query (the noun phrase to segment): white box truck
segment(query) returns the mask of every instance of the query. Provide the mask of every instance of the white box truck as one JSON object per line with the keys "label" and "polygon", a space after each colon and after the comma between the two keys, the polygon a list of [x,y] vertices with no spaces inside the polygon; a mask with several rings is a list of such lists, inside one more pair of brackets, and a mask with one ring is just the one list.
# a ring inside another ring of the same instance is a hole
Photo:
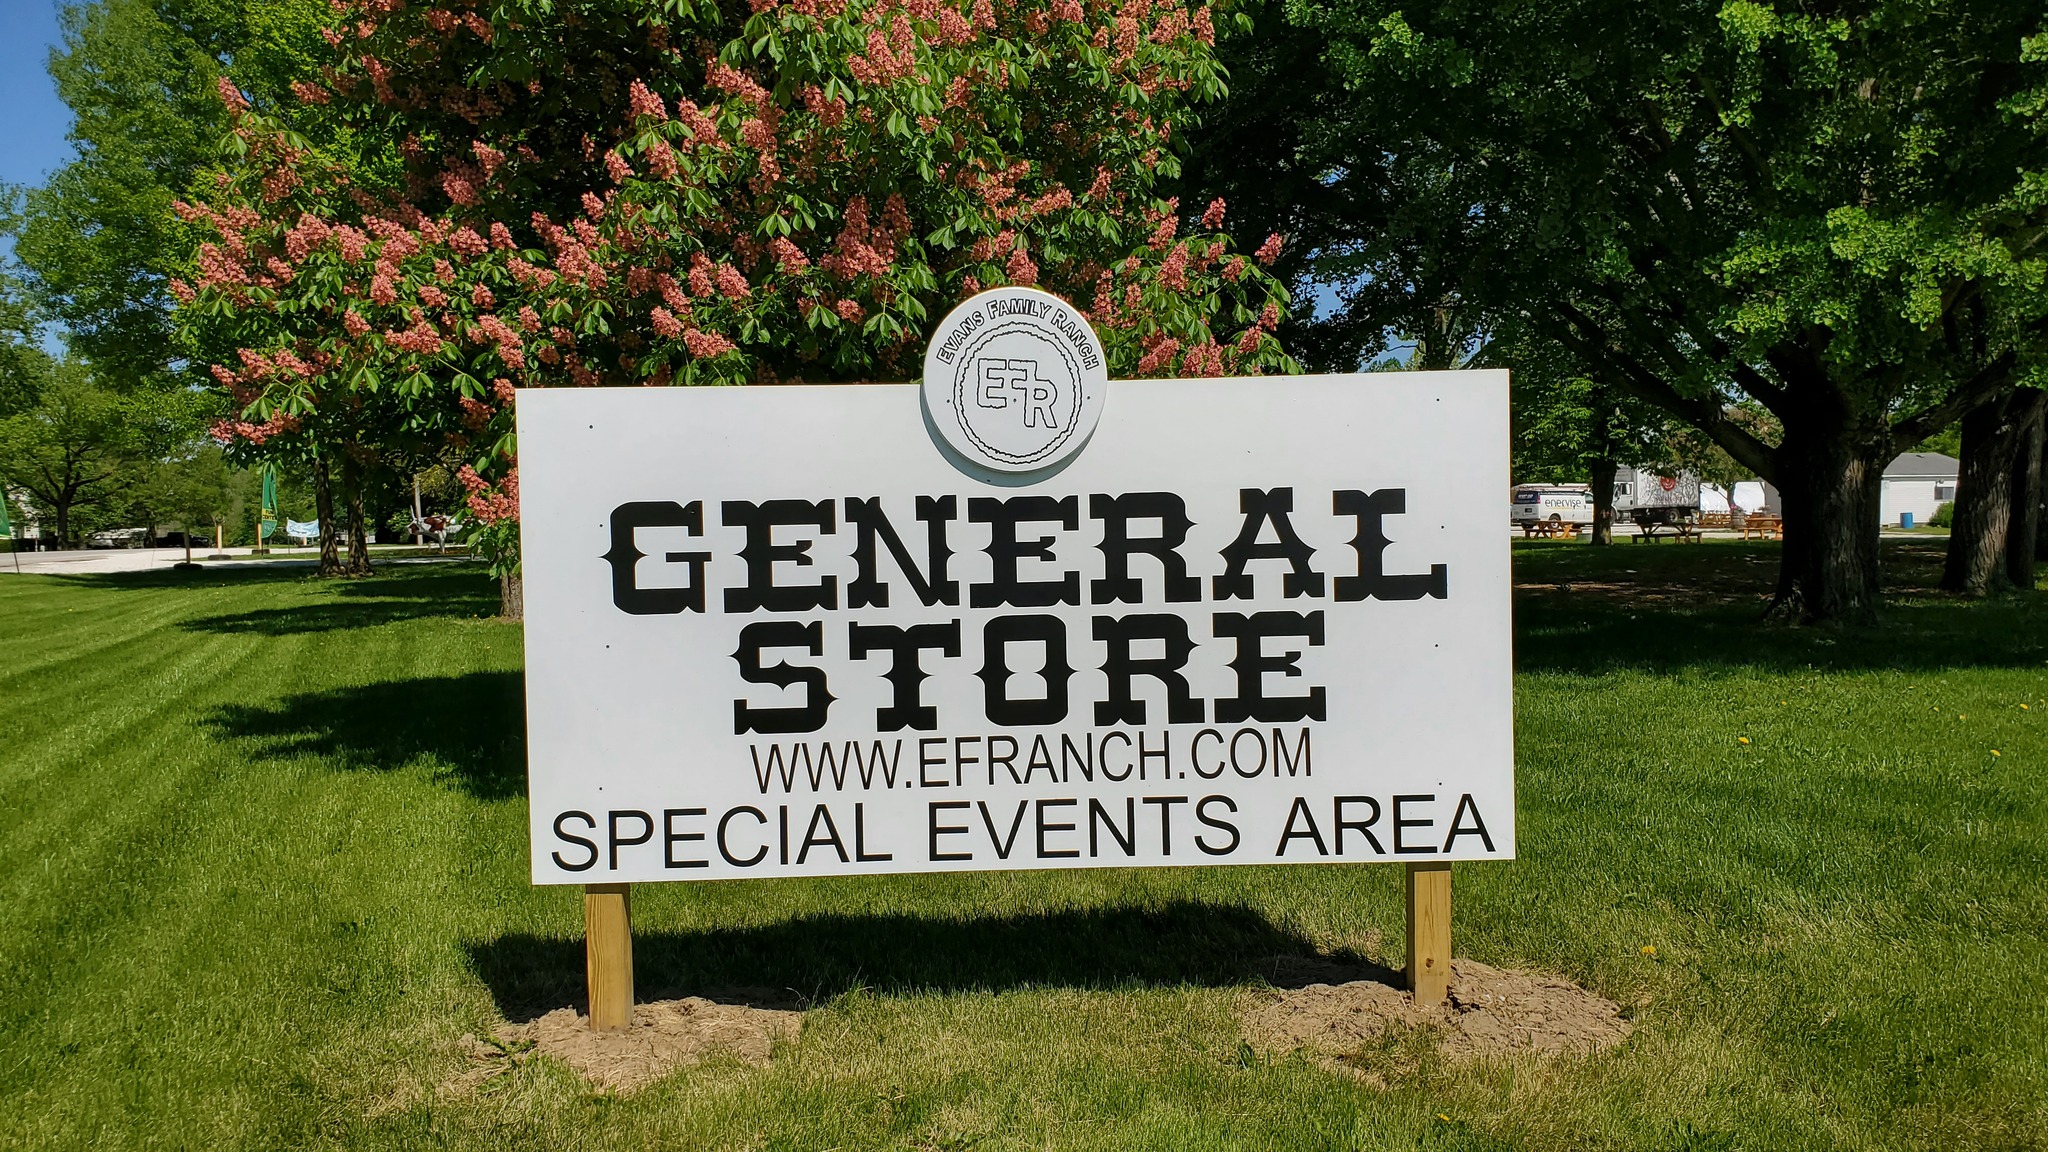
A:
{"label": "white box truck", "polygon": [[1623,467],[1615,472],[1615,505],[1616,521],[1631,520],[1639,526],[1696,522],[1700,511],[1700,484],[1697,476],[1688,472],[1663,474],[1647,469]]}

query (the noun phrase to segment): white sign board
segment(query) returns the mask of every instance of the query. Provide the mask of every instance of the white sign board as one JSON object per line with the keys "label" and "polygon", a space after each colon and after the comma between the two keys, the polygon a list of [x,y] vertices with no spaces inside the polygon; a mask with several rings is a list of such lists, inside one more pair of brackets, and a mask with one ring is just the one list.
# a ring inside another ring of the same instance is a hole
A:
{"label": "white sign board", "polygon": [[[1508,480],[1506,373],[1460,372],[1108,382],[1091,437],[1036,474],[962,466],[917,385],[531,390],[518,395],[533,879],[541,884],[1024,868],[1501,859],[1514,855],[1509,545],[1497,507]],[[1011,381],[997,372],[984,395],[997,404]],[[957,395],[982,396],[978,374]]]}

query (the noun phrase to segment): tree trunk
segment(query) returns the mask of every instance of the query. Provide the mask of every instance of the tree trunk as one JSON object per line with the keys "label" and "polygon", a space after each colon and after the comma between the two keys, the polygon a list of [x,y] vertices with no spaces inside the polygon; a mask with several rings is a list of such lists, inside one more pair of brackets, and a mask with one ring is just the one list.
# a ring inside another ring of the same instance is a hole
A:
{"label": "tree trunk", "polygon": [[1859,436],[1844,428],[1832,436],[1797,434],[1789,425],[1784,439],[1775,451],[1784,525],[1778,590],[1770,611],[1817,623],[1869,623],[1875,620],[1879,603],[1880,574],[1878,521],[1882,471],[1892,456],[1889,433],[1881,429]]}
{"label": "tree trunk", "polygon": [[2011,501],[2013,506],[2006,551],[2007,578],[2017,589],[2032,590],[2036,583],[2035,563],[2040,544],[2041,522],[2039,497],[2044,469],[2043,451],[2048,449],[2048,392],[2029,388],[2020,394],[2020,445],[2011,476]]}
{"label": "tree trunk", "polygon": [[1972,408],[1962,419],[1961,468],[1957,483],[1956,500],[1941,588],[1970,596],[1982,596],[2003,586],[2007,580],[2006,559],[2009,531],[2013,515],[2012,482],[2021,447],[2023,399],[2015,392]]}
{"label": "tree trunk", "polygon": [[334,505],[330,473],[325,458],[315,455],[312,465],[312,476],[319,527],[319,574],[324,577],[344,575],[334,524]]}
{"label": "tree trunk", "polygon": [[517,569],[501,577],[501,617],[508,620],[523,621],[523,576]]}
{"label": "tree trunk", "polygon": [[348,519],[349,541],[347,573],[352,576],[365,576],[373,574],[368,551],[367,526],[363,496],[364,476],[360,464],[351,457],[344,455],[342,468]]}
{"label": "tree trunk", "polygon": [[59,549],[70,547],[69,519],[70,507],[69,503],[52,503],[56,522],[56,532]]}
{"label": "tree trunk", "polygon": [[1589,478],[1593,500],[1593,521],[1589,543],[1602,546],[1611,544],[1615,512],[1615,477],[1618,471],[1618,464],[1610,458],[1600,458],[1592,462]]}
{"label": "tree trunk", "polygon": [[2037,487],[2031,498],[2035,508],[2036,533],[2035,538],[2035,555],[2037,562],[2048,561],[2048,413],[2043,414],[2044,439]]}

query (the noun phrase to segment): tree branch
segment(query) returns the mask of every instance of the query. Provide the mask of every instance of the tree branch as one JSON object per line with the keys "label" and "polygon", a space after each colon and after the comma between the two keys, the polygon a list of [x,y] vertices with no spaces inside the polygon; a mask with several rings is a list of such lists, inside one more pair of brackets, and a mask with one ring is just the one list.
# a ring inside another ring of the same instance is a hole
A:
{"label": "tree branch", "polygon": [[[2020,361],[2017,349],[2009,347],[1956,388],[1947,399],[1930,405],[1912,416],[1894,421],[1892,426],[1894,451],[1908,450],[1961,418],[1969,410],[1990,399],[2011,382],[2018,371]],[[2024,332],[2035,335],[2048,334],[2048,314],[2028,324]]]}
{"label": "tree branch", "polygon": [[1569,302],[1554,305],[1567,324],[1558,334],[1567,346],[1591,363],[1605,366],[1617,384],[1640,399],[1664,409],[1693,424],[1761,478],[1776,482],[1775,459],[1772,448],[1753,434],[1730,421],[1718,403],[1709,398],[1685,396],[1636,359],[1615,347],[1597,321]]}

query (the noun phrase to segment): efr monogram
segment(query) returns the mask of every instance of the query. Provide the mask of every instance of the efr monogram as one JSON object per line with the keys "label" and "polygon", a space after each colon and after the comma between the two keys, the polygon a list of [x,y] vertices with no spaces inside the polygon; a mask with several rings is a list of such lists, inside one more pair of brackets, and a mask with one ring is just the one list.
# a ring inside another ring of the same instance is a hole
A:
{"label": "efr monogram", "polygon": [[1025,428],[1059,428],[1053,407],[1057,394],[1056,385],[1038,375],[1038,361],[1027,359],[979,358],[975,361],[976,397],[979,408],[993,410],[1009,408],[1013,400],[1024,409],[1023,419]]}

